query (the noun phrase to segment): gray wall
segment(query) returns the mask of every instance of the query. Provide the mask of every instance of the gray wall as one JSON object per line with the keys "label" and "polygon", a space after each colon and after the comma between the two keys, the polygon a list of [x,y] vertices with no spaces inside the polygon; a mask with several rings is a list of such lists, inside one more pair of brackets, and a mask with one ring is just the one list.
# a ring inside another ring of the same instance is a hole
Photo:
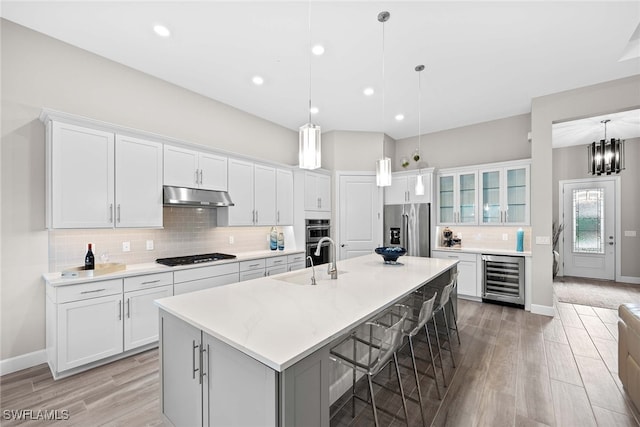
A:
{"label": "gray wall", "polygon": [[45,159],[44,126],[38,119],[42,106],[176,138],[199,144],[288,164],[297,164],[297,133],[236,109],[40,34],[5,20],[1,20],[1,97],[2,116],[0,224],[1,269],[0,278],[1,345],[0,360],[45,349],[45,293],[41,273],[48,271],[48,234],[45,227]]}
{"label": "gray wall", "polygon": [[640,75],[630,77],[532,99],[531,117],[532,133],[531,203],[532,241],[532,262],[533,266],[532,279],[533,284],[532,295],[532,303],[548,307],[553,306],[552,274],[552,244],[536,243],[536,237],[551,237],[553,206],[552,195],[554,190],[551,170],[553,164],[552,143],[552,123],[593,116],[640,107]]}
{"label": "gray wall", "polygon": [[[531,148],[526,135],[531,130],[530,113],[511,117],[423,135],[420,143],[421,159],[418,166],[442,168],[471,165],[528,158],[531,156]],[[416,164],[411,157],[418,145],[418,136],[397,140],[395,153],[394,170],[402,170],[401,161],[403,157],[409,158],[410,164],[405,170],[416,169]]]}
{"label": "gray wall", "polygon": [[354,171],[375,171],[375,162],[383,156],[383,142],[384,140],[384,153],[387,157],[391,157],[393,162],[394,148],[394,141],[386,135],[376,132],[342,131],[330,131],[322,135],[322,167],[331,170]]}
{"label": "gray wall", "polygon": [[[640,254],[640,234],[636,237],[624,237],[624,230],[631,230],[640,231],[640,192],[637,187],[640,182],[640,137],[625,141],[625,163],[626,169],[620,173],[621,201],[621,227],[622,233],[621,240],[617,243],[621,244],[621,276],[640,277],[640,263],[638,263],[638,254]],[[586,168],[586,143],[581,145],[563,148],[553,149],[553,220],[558,222],[559,210],[559,180],[588,178],[599,179],[587,173]]]}

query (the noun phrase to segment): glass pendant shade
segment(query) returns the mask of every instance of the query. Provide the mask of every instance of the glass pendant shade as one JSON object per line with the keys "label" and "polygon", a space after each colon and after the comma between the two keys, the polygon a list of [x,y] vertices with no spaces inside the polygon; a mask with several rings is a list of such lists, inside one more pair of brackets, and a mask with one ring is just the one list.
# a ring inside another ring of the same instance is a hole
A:
{"label": "glass pendant shade", "polygon": [[378,187],[383,187],[390,186],[392,177],[391,172],[391,159],[388,157],[384,157],[381,159],[376,161],[376,182]]}
{"label": "glass pendant shade", "polygon": [[299,167],[303,169],[316,169],[321,167],[321,131],[320,127],[311,123],[308,123],[300,127],[299,132]]}
{"label": "glass pendant shade", "polygon": [[416,179],[415,193],[418,197],[424,195],[425,189],[422,176],[423,175],[419,174]]}

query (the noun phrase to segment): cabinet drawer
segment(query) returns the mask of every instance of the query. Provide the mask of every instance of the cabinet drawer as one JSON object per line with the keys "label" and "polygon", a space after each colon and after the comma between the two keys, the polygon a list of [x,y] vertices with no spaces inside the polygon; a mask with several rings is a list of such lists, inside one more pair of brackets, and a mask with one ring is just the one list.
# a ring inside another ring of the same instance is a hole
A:
{"label": "cabinet drawer", "polygon": [[272,276],[278,274],[284,273],[288,271],[287,268],[287,264],[282,264],[284,265],[280,265],[269,267],[266,270],[265,276]]}
{"label": "cabinet drawer", "polygon": [[240,272],[239,271],[237,262],[232,263],[212,266],[201,267],[176,271],[174,273],[174,284],[189,281],[196,280],[236,273]]}
{"label": "cabinet drawer", "polygon": [[164,272],[166,273],[161,273],[131,277],[124,278],[124,292],[128,292],[137,290],[144,289],[167,285],[173,285],[173,272]]}
{"label": "cabinet drawer", "polygon": [[265,260],[266,259],[256,259],[247,261],[242,261],[238,264],[240,264],[240,271],[247,271],[260,269],[264,269],[266,265]]}
{"label": "cabinet drawer", "polygon": [[99,297],[123,293],[122,279],[114,279],[110,280],[73,285],[56,287],[56,303],[62,303],[76,301]]}
{"label": "cabinet drawer", "polygon": [[283,266],[287,265],[287,256],[278,256],[276,257],[271,257],[266,259],[266,267]]}
{"label": "cabinet drawer", "polygon": [[291,264],[292,263],[304,262],[306,257],[304,253],[298,253],[300,254],[296,254],[288,255],[287,259],[287,263]]}
{"label": "cabinet drawer", "polygon": [[306,268],[306,265],[304,260],[297,262],[288,264],[288,271],[292,271],[299,270]]}
{"label": "cabinet drawer", "polygon": [[264,268],[259,270],[252,270],[244,271],[240,272],[240,282],[259,278],[265,277],[265,272]]}
{"label": "cabinet drawer", "polygon": [[473,253],[456,252],[440,251],[433,251],[431,255],[435,258],[452,259],[456,259],[461,261],[476,262],[477,260],[477,254]]}

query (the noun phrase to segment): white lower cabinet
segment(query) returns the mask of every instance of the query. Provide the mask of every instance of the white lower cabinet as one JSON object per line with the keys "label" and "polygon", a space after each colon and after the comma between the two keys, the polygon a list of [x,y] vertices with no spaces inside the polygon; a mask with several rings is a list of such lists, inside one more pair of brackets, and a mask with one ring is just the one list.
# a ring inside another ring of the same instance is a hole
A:
{"label": "white lower cabinet", "polygon": [[457,268],[458,273],[457,284],[457,295],[462,297],[466,296],[479,298],[481,296],[477,273],[477,259],[478,255],[473,253],[455,253],[448,251],[432,251],[432,257],[436,258],[453,259],[459,260]]}
{"label": "white lower cabinet", "polygon": [[239,278],[238,271],[239,271],[238,262],[232,263],[181,270],[174,272],[174,295],[182,294],[238,282]]}
{"label": "white lower cabinet", "polygon": [[168,297],[173,295],[173,285],[167,285],[149,289],[145,289],[124,293],[125,316],[124,331],[124,350],[127,351],[132,349],[158,340],[158,310],[153,301],[161,298]]}
{"label": "white lower cabinet", "polygon": [[306,268],[306,258],[305,253],[300,253],[287,256],[287,271],[293,271],[302,269]]}
{"label": "white lower cabinet", "polygon": [[242,261],[239,263],[240,273],[240,281],[245,281],[263,277],[265,276],[266,260],[264,259],[253,259],[255,260]]}

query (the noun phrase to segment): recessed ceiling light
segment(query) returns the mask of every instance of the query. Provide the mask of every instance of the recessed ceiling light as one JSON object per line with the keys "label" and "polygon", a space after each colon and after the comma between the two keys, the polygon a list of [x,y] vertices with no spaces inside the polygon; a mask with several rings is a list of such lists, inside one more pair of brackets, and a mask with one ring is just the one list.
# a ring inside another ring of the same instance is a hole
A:
{"label": "recessed ceiling light", "polygon": [[171,34],[170,30],[165,26],[160,24],[155,24],[157,25],[154,25],[153,29],[156,34],[161,37],[169,37]]}
{"label": "recessed ceiling light", "polygon": [[368,87],[363,90],[364,95],[369,96],[373,95],[374,93],[374,89],[370,87]]}
{"label": "recessed ceiling light", "polygon": [[252,82],[256,85],[259,86],[263,84],[264,83],[264,79],[260,76],[255,76],[252,78]]}
{"label": "recessed ceiling light", "polygon": [[324,47],[322,45],[318,44],[312,47],[312,52],[313,54],[318,56],[322,55],[325,51]]}
{"label": "recessed ceiling light", "polygon": [[398,114],[395,116],[395,120],[397,121],[401,121],[405,119],[403,118],[405,118],[403,114]]}
{"label": "recessed ceiling light", "polygon": [[310,107],[310,110],[309,110],[311,114],[316,114],[320,111],[319,110],[318,108],[314,106],[315,107]]}

